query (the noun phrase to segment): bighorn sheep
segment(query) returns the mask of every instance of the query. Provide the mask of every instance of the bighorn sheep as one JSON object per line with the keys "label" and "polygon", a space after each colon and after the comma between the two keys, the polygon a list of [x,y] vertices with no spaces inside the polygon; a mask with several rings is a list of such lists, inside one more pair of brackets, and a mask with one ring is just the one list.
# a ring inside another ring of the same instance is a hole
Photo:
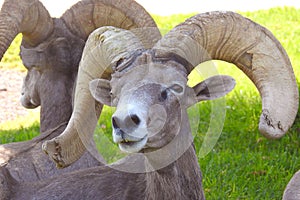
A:
{"label": "bighorn sheep", "polygon": [[[140,152],[136,154],[144,158],[145,166],[140,167],[139,163],[132,160],[108,167],[101,167],[89,169],[64,176],[60,179],[35,183],[35,186],[27,185],[20,186],[20,192],[28,191],[29,197],[33,187],[39,188],[35,194],[44,199],[48,197],[60,199],[67,196],[71,198],[82,198],[85,193],[87,198],[114,199],[130,199],[133,195],[139,199],[156,199],[159,194],[161,199],[204,199],[201,183],[201,175],[192,143],[192,139],[186,114],[186,108],[198,101],[217,97],[226,94],[233,86],[233,81],[228,77],[214,77],[191,88],[186,86],[186,78],[193,67],[202,62],[212,59],[218,59],[233,63],[241,69],[254,83],[260,92],[262,98],[263,110],[260,121],[259,130],[266,136],[270,138],[277,138],[282,136],[292,124],[296,116],[298,104],[298,91],[293,70],[287,55],[281,45],[269,31],[259,25],[232,12],[212,12],[194,16],[176,27],[168,33],[150,50],[146,50],[135,35],[128,31],[110,27],[101,28],[92,34],[87,42],[81,61],[76,89],[74,110],[66,130],[58,137],[44,143],[43,150],[56,162],[59,167],[65,167],[71,164],[81,156],[90,143],[97,119],[94,108],[97,103],[92,96],[102,103],[118,107],[112,118],[114,140],[122,150],[129,152]],[[134,170],[141,173],[131,173],[114,170],[115,167]],[[225,90],[220,91],[218,85],[222,81]],[[64,184],[64,190],[56,186]],[[167,183],[177,183],[169,187]],[[102,79],[109,77],[113,77],[109,80]],[[77,190],[77,194],[70,192]],[[139,169],[145,170],[143,174]]]}
{"label": "bighorn sheep", "polygon": [[[155,41],[161,37],[155,23],[151,17],[142,7],[132,0],[84,0],[77,3],[64,13],[61,18],[51,18],[48,12],[38,0],[6,0],[3,4],[0,15],[0,54],[1,58],[16,35],[19,33],[23,33],[23,39],[21,47],[21,57],[24,64],[28,71],[23,83],[22,96],[21,101],[24,107],[31,108],[41,106],[41,123],[40,130],[42,134],[30,141],[1,145],[0,148],[0,160],[1,166],[7,168],[14,181],[33,181],[51,177],[56,174],[61,174],[66,172],[93,166],[101,164],[96,159],[87,152],[83,158],[74,165],[65,170],[57,170],[52,162],[41,152],[41,145],[44,140],[52,138],[59,135],[64,130],[72,112],[72,99],[74,84],[77,74],[79,63],[85,42],[90,32],[99,27],[106,25],[110,25],[120,27],[126,29],[132,29],[140,27],[153,27],[151,38]],[[97,108],[99,115],[103,106]]]}
{"label": "bighorn sheep", "polygon": [[[249,20],[232,13],[221,13],[210,13],[193,17],[175,28],[159,41],[160,49],[156,50],[154,56],[157,57],[166,57],[171,53],[176,54],[190,62],[192,66],[211,59],[217,59],[226,61],[234,64],[240,68],[253,82],[259,91],[261,95],[263,107],[259,127],[260,132],[265,136],[269,138],[279,138],[289,129],[293,122],[297,113],[298,103],[298,90],[293,71],[287,55],[281,45],[271,33],[267,30]],[[76,89],[74,110],[70,120],[66,129],[61,135],[45,143],[45,149],[60,167],[67,166],[79,158],[86,148],[84,144],[88,144],[96,125],[97,119],[94,109],[95,100],[92,97],[89,90],[88,82],[96,78],[105,78],[110,76],[106,71],[113,72],[112,65],[114,64],[123,62],[130,57],[127,52],[136,52],[131,59],[139,56],[137,49],[142,49],[142,47],[133,45],[132,49],[122,48],[117,42],[109,41],[108,49],[111,45],[114,52],[105,51],[100,53],[93,51],[97,55],[91,55],[88,60],[86,55],[82,58],[87,64],[80,68]],[[119,96],[120,89],[126,86],[125,81],[122,87],[112,89],[117,91]],[[105,41],[105,35],[99,37],[100,42]],[[137,66],[134,70],[137,71],[135,76],[140,76]],[[170,73],[170,80],[175,79]],[[126,75],[118,79],[126,79]],[[120,46],[119,53],[116,49]],[[187,74],[192,70],[187,69]],[[164,73],[165,78],[169,73]],[[104,56],[110,56],[105,60]],[[165,71],[171,67],[165,67]],[[131,83],[130,78],[127,82]],[[132,85],[140,85],[136,83]],[[129,46],[129,44],[123,46]]]}

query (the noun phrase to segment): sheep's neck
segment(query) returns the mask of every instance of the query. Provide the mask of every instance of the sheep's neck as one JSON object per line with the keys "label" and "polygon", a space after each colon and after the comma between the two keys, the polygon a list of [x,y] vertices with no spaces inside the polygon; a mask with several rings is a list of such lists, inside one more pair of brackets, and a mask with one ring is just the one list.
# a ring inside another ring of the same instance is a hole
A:
{"label": "sheep's neck", "polygon": [[[41,101],[40,124],[40,132],[42,133],[48,130],[55,128],[61,124],[65,122],[68,122],[72,113],[72,90],[73,86],[68,83],[67,84],[67,80],[66,79],[65,83],[58,83],[57,86],[58,84],[57,90],[53,91],[43,91],[43,92],[48,95],[40,95],[44,97]],[[72,80],[68,81],[71,82],[72,82]]]}
{"label": "sheep's neck", "polygon": [[40,123],[40,132],[42,133],[48,130],[55,128],[61,124],[68,121],[70,117],[72,112],[72,107],[70,102],[70,105],[65,104],[65,105],[61,107],[57,105],[53,104],[55,105],[50,106],[50,108],[44,107],[41,104]]}
{"label": "sheep's neck", "polygon": [[[146,174],[147,189],[146,190],[146,199],[174,199],[178,200],[185,199],[197,199],[201,200],[205,199],[202,187],[202,177],[200,169],[194,147],[193,142],[193,137],[191,133],[188,117],[186,112],[182,112],[181,120],[182,119],[179,133],[175,137],[169,144],[173,144],[166,149],[165,153],[161,153],[158,157],[151,157],[147,156],[150,166],[158,166],[157,163],[158,163],[171,155],[176,160],[167,166],[163,168],[156,171],[150,172]],[[169,130],[171,134],[174,129],[170,128]],[[178,160],[176,158],[178,154]]]}
{"label": "sheep's neck", "polygon": [[146,176],[147,187],[146,192],[146,199],[194,199],[204,199],[204,196],[202,188],[202,178],[196,155],[192,145],[178,160],[166,167],[162,169],[152,172],[147,173]]}

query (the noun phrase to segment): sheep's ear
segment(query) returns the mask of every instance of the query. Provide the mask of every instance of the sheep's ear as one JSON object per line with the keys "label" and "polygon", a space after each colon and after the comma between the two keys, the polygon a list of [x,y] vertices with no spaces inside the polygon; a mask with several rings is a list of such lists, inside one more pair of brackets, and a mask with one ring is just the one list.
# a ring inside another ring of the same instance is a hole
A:
{"label": "sheep's ear", "polygon": [[217,75],[209,78],[191,88],[190,89],[188,96],[188,107],[198,102],[206,100],[211,100],[225,96],[228,93],[233,89],[235,85],[235,81],[232,77],[228,76],[221,75]]}
{"label": "sheep's ear", "polygon": [[113,106],[112,103],[111,90],[110,83],[108,80],[104,79],[95,79],[89,82],[89,86],[90,92],[94,99],[101,103],[105,105],[112,106]]}

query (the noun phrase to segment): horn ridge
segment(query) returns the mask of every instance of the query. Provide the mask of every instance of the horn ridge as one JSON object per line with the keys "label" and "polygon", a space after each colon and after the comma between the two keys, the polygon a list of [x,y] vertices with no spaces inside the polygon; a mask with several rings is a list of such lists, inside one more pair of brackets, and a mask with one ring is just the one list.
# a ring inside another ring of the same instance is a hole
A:
{"label": "horn ridge", "polygon": [[132,0],[82,0],[73,6],[63,14],[62,18],[65,22],[68,27],[74,34],[83,39],[86,40],[90,33],[94,30],[102,26],[114,26],[120,28],[129,30],[130,29],[146,27],[153,27],[157,29],[152,32],[160,39],[160,34],[157,28],[156,24],[152,18],[143,7],[136,2]]}

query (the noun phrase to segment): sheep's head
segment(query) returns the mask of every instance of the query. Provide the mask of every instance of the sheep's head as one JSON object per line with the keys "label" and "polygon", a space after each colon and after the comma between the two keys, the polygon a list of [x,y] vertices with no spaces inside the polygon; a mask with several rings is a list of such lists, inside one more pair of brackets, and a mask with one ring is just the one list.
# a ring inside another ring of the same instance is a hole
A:
{"label": "sheep's head", "polygon": [[138,57],[133,56],[119,64],[118,68],[130,68],[130,70],[113,74],[110,81],[103,79],[96,79],[90,82],[90,90],[95,99],[103,104],[118,107],[112,117],[113,133],[113,141],[118,144],[121,150],[130,153],[139,151],[143,149],[149,151],[161,148],[170,142],[180,131],[182,123],[188,123],[187,119],[183,119],[187,108],[198,101],[213,99],[224,95],[234,87],[234,82],[232,78],[224,76],[219,76],[213,77],[191,88],[187,84],[187,72],[185,68],[189,63],[176,55],[172,55],[168,57],[160,58],[155,57],[155,53],[151,51],[139,52]]}
{"label": "sheep's head", "polygon": [[[77,48],[82,49],[83,42],[69,35],[69,36],[65,34],[60,36],[54,35],[44,41],[36,47],[27,47],[26,41],[23,41],[23,45],[21,47],[21,56],[23,63],[27,70],[27,74],[23,82],[21,101],[22,105],[27,108],[34,108],[42,104],[47,105],[46,101],[51,97],[52,100],[57,100],[60,104],[60,99],[55,95],[59,95],[63,98],[70,97],[67,99],[71,99],[71,93],[73,85],[77,72],[76,62],[79,63],[77,58],[77,62],[72,55],[76,54],[80,57],[80,52],[73,50]],[[76,41],[78,44],[74,45]]]}
{"label": "sheep's head", "polygon": [[[234,84],[231,78],[220,76],[218,81],[214,78],[205,81],[192,89],[186,86],[186,78],[195,66],[205,61],[215,59],[223,60],[234,64],[242,70],[253,82],[261,94],[263,107],[259,128],[262,134],[270,138],[280,138],[292,124],[296,116],[298,104],[298,89],[290,62],[283,48],[273,35],[267,30],[259,25],[235,13],[229,12],[213,12],[194,16],[176,27],[155,44],[151,50],[145,51],[141,41],[133,32],[111,27],[103,27],[92,33],[87,41],[79,68],[78,79],[76,87],[74,112],[65,131],[58,137],[44,143],[43,148],[60,167],[65,167],[79,158],[90,144],[98,119],[95,114],[95,100],[93,96],[102,103],[118,106],[116,112],[112,118],[115,142],[120,144],[121,149],[130,152],[136,152],[143,148],[159,148],[172,139],[175,135],[164,135],[164,129],[177,129],[185,123],[175,121],[180,118],[187,120],[184,116],[187,107],[201,100],[205,100],[222,96],[232,89]],[[151,120],[158,121],[152,131]],[[96,80],[98,78],[112,79],[110,81]],[[224,88],[221,92],[217,88]],[[90,93],[89,82],[92,89]],[[156,139],[160,137],[165,140]]]}

